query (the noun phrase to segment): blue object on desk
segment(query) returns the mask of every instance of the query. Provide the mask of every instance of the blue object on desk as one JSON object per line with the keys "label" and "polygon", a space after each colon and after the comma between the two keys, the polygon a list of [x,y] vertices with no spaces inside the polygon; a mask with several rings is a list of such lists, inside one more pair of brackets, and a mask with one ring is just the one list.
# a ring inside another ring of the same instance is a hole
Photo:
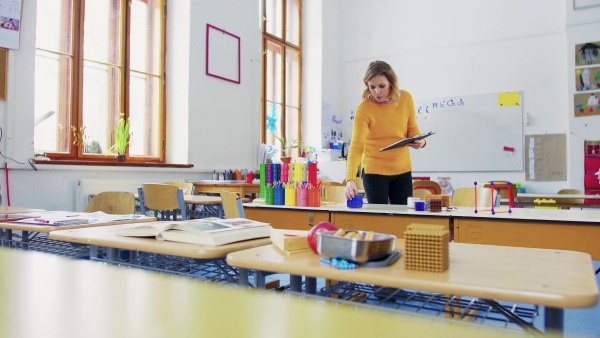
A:
{"label": "blue object on desk", "polygon": [[351,200],[347,200],[347,207],[352,208],[362,208],[363,204],[363,196],[359,194],[356,194]]}

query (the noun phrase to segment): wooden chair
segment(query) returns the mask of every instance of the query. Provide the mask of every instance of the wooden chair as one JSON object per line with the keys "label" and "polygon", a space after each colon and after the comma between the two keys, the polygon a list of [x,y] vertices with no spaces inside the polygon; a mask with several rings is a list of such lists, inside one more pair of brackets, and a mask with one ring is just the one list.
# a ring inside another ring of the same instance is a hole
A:
{"label": "wooden chair", "polygon": [[[188,220],[188,215],[183,195],[183,190],[174,185],[162,184],[143,184],[138,190],[140,209],[141,214],[146,214],[147,209],[154,212],[154,216],[163,221],[172,218],[172,220],[178,220],[178,216],[180,215],[182,220]],[[160,218],[158,216],[160,213]]]}
{"label": "wooden chair", "polygon": [[220,191],[221,201],[224,218],[245,218],[245,213],[243,207],[242,200],[237,193],[233,192],[225,191]]}
{"label": "wooden chair", "polygon": [[[475,189],[477,189],[477,209],[486,209],[491,208],[492,204],[492,189],[478,187],[480,188],[468,187],[470,188],[459,188],[455,190],[452,199],[452,206],[461,207],[475,207]],[[494,205],[497,206],[499,201],[497,200]]]}
{"label": "wooden chair", "polygon": [[184,191],[184,195],[195,195],[195,187],[193,183],[192,182],[178,181],[175,181],[171,182],[164,182],[164,184],[172,185],[176,186]]}
{"label": "wooden chair", "polygon": [[[164,182],[164,184],[172,185],[177,187],[183,190],[184,195],[190,196],[195,194],[195,187],[192,182],[178,181],[174,181],[170,182]],[[202,210],[196,210],[196,205],[186,205],[188,217],[191,218],[199,218],[202,213]]]}
{"label": "wooden chair", "polygon": [[[584,199],[573,198],[571,199],[561,199],[556,201],[560,204],[573,204],[575,208],[578,205],[583,205],[584,203]],[[562,189],[557,192],[557,194],[576,194],[581,195],[584,193],[583,192],[577,189]],[[565,207],[565,209],[569,209],[569,207]]]}
{"label": "wooden chair", "polygon": [[440,184],[434,181],[422,180],[418,180],[413,182],[413,190],[418,189],[425,189],[429,190],[433,194],[441,194],[441,189]]}
{"label": "wooden chair", "polygon": [[418,180],[413,182],[413,192],[412,196],[420,198],[422,200],[426,200],[426,197],[431,194],[440,195],[442,190],[440,186],[437,182],[433,181],[423,180]]}
{"label": "wooden chair", "polygon": [[341,203],[346,202],[345,191],[345,183],[333,182],[326,182],[322,181],[322,191],[321,198],[323,202],[337,203]]}
{"label": "wooden chair", "polygon": [[108,214],[135,214],[135,198],[134,194],[127,192],[108,191],[106,192],[102,192],[94,196],[85,208],[85,212],[92,212],[101,211]]}

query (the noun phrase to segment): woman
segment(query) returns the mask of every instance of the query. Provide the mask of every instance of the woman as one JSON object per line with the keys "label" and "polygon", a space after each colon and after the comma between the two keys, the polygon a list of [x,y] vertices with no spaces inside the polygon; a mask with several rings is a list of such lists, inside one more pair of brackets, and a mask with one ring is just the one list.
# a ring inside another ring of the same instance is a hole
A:
{"label": "woman", "polygon": [[[397,83],[397,77],[390,65],[382,61],[374,61],[369,65],[363,80],[366,86],[362,96],[363,100],[357,107],[354,122],[352,138],[347,162],[346,187],[346,199],[352,199],[358,192],[355,181],[358,168],[362,163],[363,182],[369,203],[380,204],[407,204],[407,198],[412,195],[412,183],[411,164],[409,150],[406,146],[380,152],[380,148],[384,147],[404,138],[416,136],[420,134],[416,121],[413,99],[407,91],[399,90]],[[423,148],[427,142],[423,139],[408,144],[409,147],[416,149]]]}

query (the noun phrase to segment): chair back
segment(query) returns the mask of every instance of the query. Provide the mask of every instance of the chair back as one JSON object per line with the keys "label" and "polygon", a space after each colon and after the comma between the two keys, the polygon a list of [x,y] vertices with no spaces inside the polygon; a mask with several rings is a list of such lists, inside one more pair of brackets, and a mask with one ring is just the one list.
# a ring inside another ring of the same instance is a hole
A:
{"label": "chair back", "polygon": [[[491,208],[492,204],[492,190],[487,188],[478,188],[471,187],[467,188],[459,188],[455,190],[452,199],[452,206],[461,207],[476,207],[475,194],[477,194],[477,208],[482,209]],[[494,205],[498,205],[498,201],[494,201]]]}
{"label": "chair back", "polygon": [[192,182],[178,181],[175,181],[171,182],[164,182],[164,184],[176,186],[184,191],[184,195],[194,195],[195,193],[195,187],[193,183]]}
{"label": "chair back", "polygon": [[224,191],[220,191],[221,201],[224,214],[224,218],[245,218],[245,213],[243,207],[242,201],[238,194],[234,192]]}
{"label": "chair back", "polygon": [[[572,204],[577,204],[579,205],[584,204],[584,199],[573,198],[571,199],[560,199],[559,203]],[[583,192],[577,189],[560,189],[557,194],[576,194],[581,195],[584,193]]]}
{"label": "chair back", "polygon": [[106,192],[102,192],[94,196],[85,208],[85,212],[92,212],[101,211],[108,214],[135,214],[135,195],[129,192],[113,191],[108,191]]}
{"label": "chair back", "polygon": [[188,216],[182,190],[176,186],[165,184],[153,184],[147,183],[138,188],[139,201],[141,214],[145,214],[147,209],[154,211],[154,214],[157,219],[160,213],[160,220],[167,220],[172,216],[172,220],[177,220],[180,214],[182,220],[187,220]]}
{"label": "chair back", "polygon": [[413,193],[415,190],[422,189],[429,190],[431,194],[441,195],[442,190],[438,182],[433,181],[423,180],[418,180],[413,182]]}

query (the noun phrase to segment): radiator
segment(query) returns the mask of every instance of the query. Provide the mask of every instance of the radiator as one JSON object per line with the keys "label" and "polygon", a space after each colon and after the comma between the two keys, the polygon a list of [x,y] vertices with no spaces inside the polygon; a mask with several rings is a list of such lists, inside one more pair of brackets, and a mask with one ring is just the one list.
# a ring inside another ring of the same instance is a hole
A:
{"label": "radiator", "polygon": [[162,183],[170,181],[181,181],[174,179],[98,179],[84,179],[78,181],[75,188],[75,211],[83,211],[91,198],[91,196],[105,191],[123,191],[137,194],[137,189],[144,183]]}

